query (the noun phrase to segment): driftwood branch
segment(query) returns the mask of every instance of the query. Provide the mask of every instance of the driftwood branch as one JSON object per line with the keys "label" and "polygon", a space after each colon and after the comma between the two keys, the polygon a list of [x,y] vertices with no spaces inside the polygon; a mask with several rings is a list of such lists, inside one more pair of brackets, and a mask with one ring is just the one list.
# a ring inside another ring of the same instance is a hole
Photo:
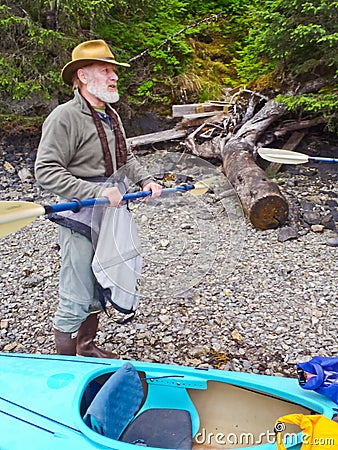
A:
{"label": "driftwood branch", "polygon": [[244,123],[235,135],[237,140],[244,140],[253,147],[262,133],[274,122],[285,114],[286,110],[285,105],[278,103],[272,100],[265,104],[263,108],[251,119]]}
{"label": "driftwood branch", "polygon": [[160,132],[151,133],[144,135],[137,136],[129,138],[127,138],[127,142],[130,147],[142,146],[143,145],[148,145],[159,142],[163,142],[187,137],[188,132],[186,129],[182,129],[174,128],[176,129],[167,130]]}
{"label": "driftwood branch", "polygon": [[275,137],[277,138],[285,135],[289,132],[303,129],[307,129],[324,123],[325,122],[323,117],[317,117],[317,118],[299,121],[298,122],[296,121],[285,124],[276,128],[274,132]]}

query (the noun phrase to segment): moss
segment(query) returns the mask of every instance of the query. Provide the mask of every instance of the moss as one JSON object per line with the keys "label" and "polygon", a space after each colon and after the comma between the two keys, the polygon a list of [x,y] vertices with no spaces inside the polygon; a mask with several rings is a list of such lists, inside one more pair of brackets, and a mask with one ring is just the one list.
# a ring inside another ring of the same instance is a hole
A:
{"label": "moss", "polygon": [[219,36],[214,36],[214,39],[209,43],[201,42],[197,41],[194,48],[195,50],[193,62],[196,74],[199,76],[202,87],[200,94],[200,100],[203,101],[210,99],[220,99],[224,88],[227,87],[233,87],[237,85],[236,72],[232,62],[232,58],[228,48],[227,41]]}
{"label": "moss", "polygon": [[278,91],[281,89],[280,76],[276,72],[272,72],[272,73],[262,75],[255,80],[249,83],[248,82],[248,87],[259,91],[263,91],[267,89],[270,90]]}
{"label": "moss", "polygon": [[213,99],[221,99],[224,87],[234,87],[238,85],[235,69],[231,61],[231,57],[225,40],[215,37],[215,40],[201,41],[190,41],[190,45],[194,50],[193,58],[185,69],[184,73],[177,77],[176,81],[180,91],[185,93],[185,97],[190,100],[201,101],[201,102]]}

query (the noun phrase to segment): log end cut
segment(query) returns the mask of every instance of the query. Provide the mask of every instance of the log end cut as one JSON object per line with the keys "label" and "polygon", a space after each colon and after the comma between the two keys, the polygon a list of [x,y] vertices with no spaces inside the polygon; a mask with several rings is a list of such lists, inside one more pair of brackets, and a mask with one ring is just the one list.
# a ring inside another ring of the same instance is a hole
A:
{"label": "log end cut", "polygon": [[279,227],[285,224],[285,223],[288,218],[288,214],[289,210],[287,201],[280,195],[275,194],[271,194],[264,197],[260,197],[251,207],[249,213],[249,220],[255,228],[266,230],[264,229],[271,229]]}

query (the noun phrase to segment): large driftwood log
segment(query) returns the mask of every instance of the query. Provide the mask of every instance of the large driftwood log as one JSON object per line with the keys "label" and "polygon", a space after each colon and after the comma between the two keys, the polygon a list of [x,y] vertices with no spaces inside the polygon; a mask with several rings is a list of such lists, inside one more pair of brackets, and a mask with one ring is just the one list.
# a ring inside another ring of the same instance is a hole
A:
{"label": "large driftwood log", "polygon": [[244,211],[254,227],[261,229],[277,228],[285,223],[288,217],[288,203],[281,193],[277,184],[269,179],[264,171],[255,162],[252,156],[252,151],[261,134],[275,121],[285,113],[285,107],[273,101],[269,101],[262,109],[249,120],[245,122],[228,142],[222,147],[223,170],[228,179],[238,194]]}
{"label": "large driftwood log", "polygon": [[222,134],[207,140],[200,144],[195,137],[201,138],[203,134],[213,133],[213,124],[205,123],[187,137],[185,142],[186,146],[192,153],[202,157],[214,157],[221,158],[223,163],[223,171],[239,196],[243,209],[253,226],[260,229],[276,228],[284,224],[288,217],[288,203],[281,193],[277,184],[269,179],[264,171],[255,162],[252,155],[255,144],[259,138],[271,124],[284,115],[286,107],[273,101],[269,101],[258,113],[245,115],[241,122],[233,124],[225,117],[227,125]]}
{"label": "large driftwood log", "polygon": [[[205,113],[194,114],[194,117],[185,118],[172,130],[127,139],[130,146],[143,145],[166,140],[171,140],[186,137],[185,142],[186,148],[196,155],[207,158],[220,158],[223,163],[223,171],[236,191],[246,214],[253,226],[260,229],[275,228],[284,224],[288,218],[289,207],[277,184],[268,179],[264,170],[257,165],[252,155],[256,145],[261,145],[265,138],[266,134],[272,134],[274,139],[279,134],[286,133],[281,126],[273,131],[269,131],[272,125],[286,113],[285,106],[272,100],[268,101],[255,115],[254,112],[258,102],[249,100],[249,104],[245,114],[241,114],[237,108],[230,113],[223,111],[216,113],[205,123]],[[312,126],[315,122],[304,121],[288,123],[287,132]],[[290,137],[294,148],[301,139],[303,134],[299,133]],[[187,127],[198,126],[196,130],[189,134]],[[198,121],[204,121],[202,124],[193,122],[196,115]],[[240,91],[234,95],[240,96]]]}
{"label": "large driftwood log", "polygon": [[223,154],[223,166],[224,172],[229,181],[236,191],[240,199],[244,212],[254,227],[261,229],[267,229],[276,228],[284,224],[288,217],[288,203],[280,191],[277,184],[268,179],[265,172],[261,168],[257,166],[252,156],[251,147],[248,143],[243,140],[232,139],[226,146],[226,150]]}

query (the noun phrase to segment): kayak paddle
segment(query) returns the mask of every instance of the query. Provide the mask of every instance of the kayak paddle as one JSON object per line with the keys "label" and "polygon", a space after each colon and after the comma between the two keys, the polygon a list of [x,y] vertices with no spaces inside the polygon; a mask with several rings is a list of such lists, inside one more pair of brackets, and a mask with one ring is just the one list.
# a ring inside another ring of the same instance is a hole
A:
{"label": "kayak paddle", "polygon": [[[75,200],[69,202],[44,206],[24,201],[0,201],[0,238],[1,238],[14,232],[34,221],[37,217],[68,210],[76,212],[85,207],[100,205],[109,205],[108,198],[103,197],[101,198],[96,198],[79,201]],[[191,191],[192,195],[202,195],[208,191],[208,185],[204,182],[199,182],[194,185],[181,185],[171,188],[162,189],[161,195],[170,193]],[[140,191],[138,192],[130,193],[123,195],[123,200],[127,201],[151,196],[152,191]]]}
{"label": "kayak paddle", "polygon": [[338,159],[334,158],[318,157],[311,157],[305,154],[288,150],[283,149],[267,148],[258,148],[258,153],[262,158],[270,162],[285,164],[301,164],[306,163],[310,161],[318,161],[330,163],[338,163]]}

